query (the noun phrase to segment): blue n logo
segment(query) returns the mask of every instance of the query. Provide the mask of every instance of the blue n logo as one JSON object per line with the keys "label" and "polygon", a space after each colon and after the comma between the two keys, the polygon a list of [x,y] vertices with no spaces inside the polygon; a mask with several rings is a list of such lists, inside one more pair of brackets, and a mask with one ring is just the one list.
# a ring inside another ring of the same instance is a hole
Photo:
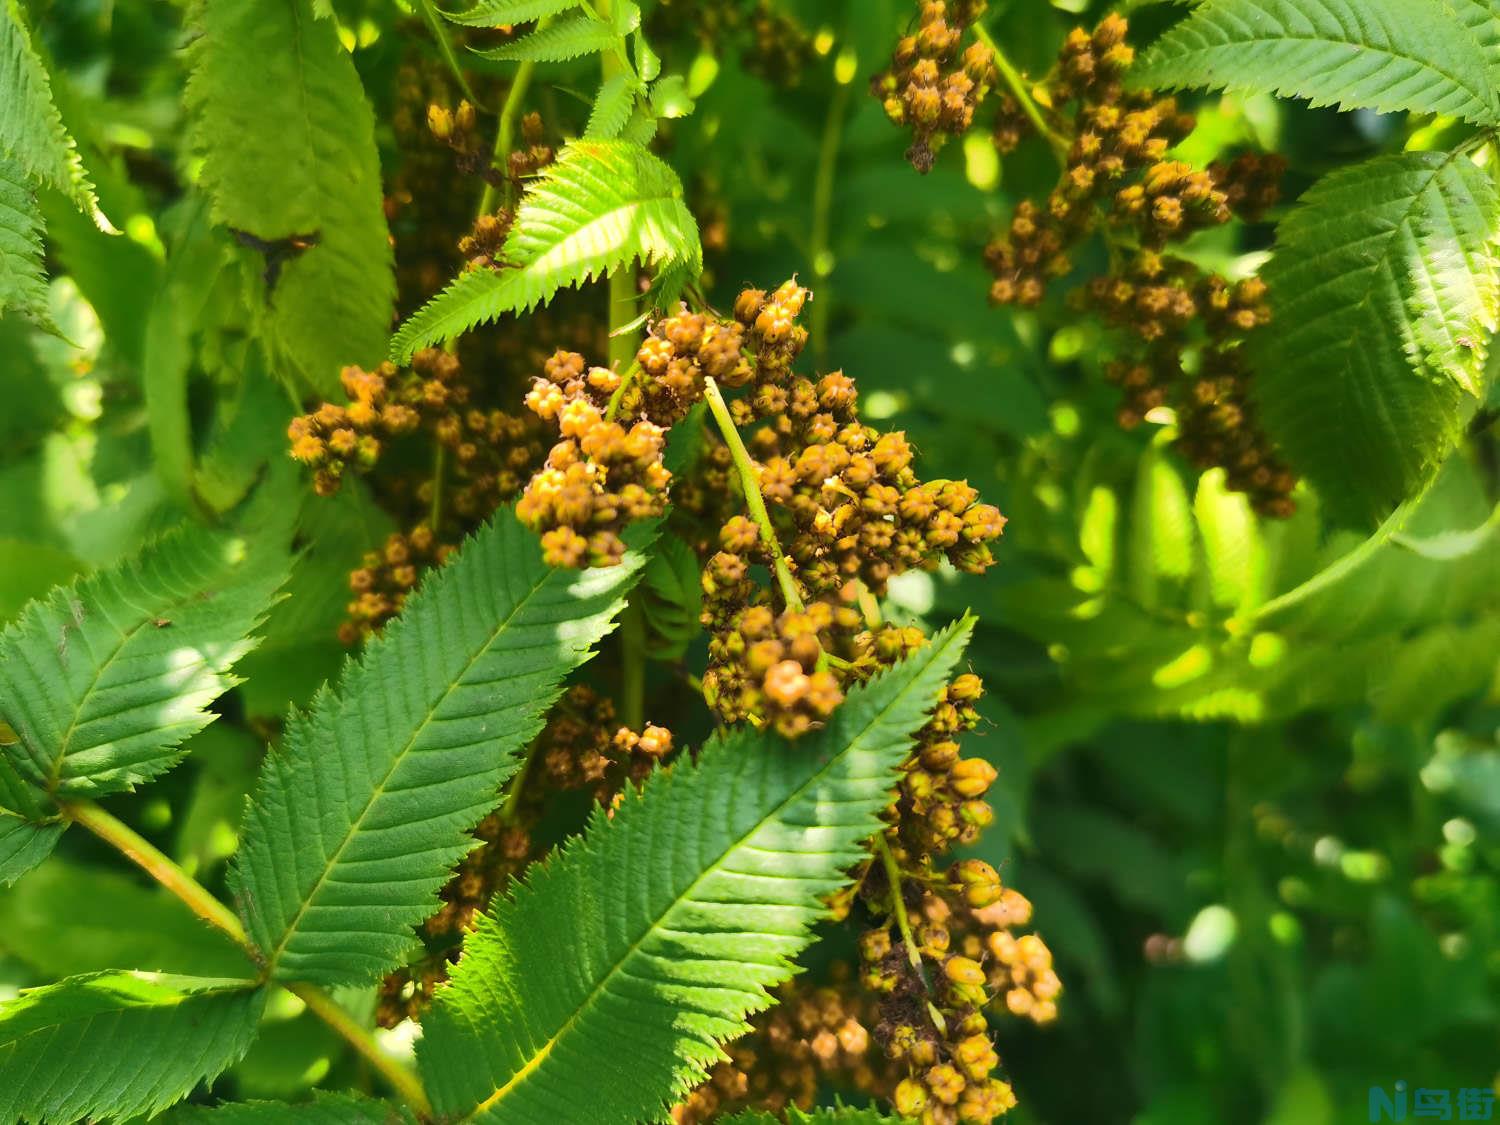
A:
{"label": "blue n logo", "polygon": [[1368,1120],[1372,1123],[1383,1121],[1405,1121],[1407,1117],[1407,1084],[1403,1081],[1397,1081],[1394,1085],[1392,1093],[1388,1093],[1383,1087],[1370,1086],[1368,1092]]}

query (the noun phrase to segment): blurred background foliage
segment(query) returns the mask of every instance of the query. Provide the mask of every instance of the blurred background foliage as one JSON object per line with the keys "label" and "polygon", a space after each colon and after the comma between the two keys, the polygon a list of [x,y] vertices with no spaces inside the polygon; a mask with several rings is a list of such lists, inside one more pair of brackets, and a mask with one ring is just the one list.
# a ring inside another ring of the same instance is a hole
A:
{"label": "blurred background foliage", "polygon": [[[970,656],[991,690],[980,750],[998,767],[997,823],[980,850],[1029,898],[1068,988],[1057,1025],[1004,1024],[1000,1051],[1021,1100],[1017,1122],[1316,1125],[1363,1120],[1367,1086],[1491,1087],[1500,1067],[1500,550],[1494,428],[1478,427],[1399,533],[1331,527],[1306,489],[1291,520],[1264,521],[1212,471],[1198,476],[1169,449],[1170,425],[1116,428],[1117,391],[1102,379],[1102,330],[1055,297],[1033,311],[992,310],[980,250],[1020,197],[1046,191],[1056,168],[1039,142],[1001,159],[986,141],[950,146],[921,178],[866,85],[913,14],[907,0],[774,0],[800,34],[798,50],[758,51],[753,39],[706,30],[705,12],[755,0],[659,0],[646,14],[667,70],[683,73],[684,116],[667,124],[657,147],[682,175],[705,236],[713,300],[796,274],[816,293],[810,326],[818,365],[856,377],[873,421],[906,429],[931,476],[965,477],[1010,517],[998,567],[983,579],[909,574],[892,588],[899,611],[937,624],[972,606],[982,623]],[[183,127],[183,5],[152,0],[35,0],[29,14],[54,68],[57,99],[122,236],[103,235],[62,199],[45,200],[53,337],[14,317],[0,322],[0,620],[52,585],[126,555],[206,494],[221,511],[263,477],[303,511],[295,596],[276,610],[222,721],[197,737],[189,763],[145,796],[110,804],[205,880],[232,850],[239,809],[276,719],[338,667],[346,574],[391,525],[359,489],[314,501],[283,455],[284,422],[295,410],[252,349],[238,278],[263,263],[210,233]],[[0,902],[0,991],[90,969],[160,962],[184,972],[233,974],[236,951],[209,945],[188,914],[79,832]],[[1331,168],[1423,142],[1427,122],[1212,95],[1191,101],[1201,124],[1184,148],[1200,163],[1246,143],[1289,158],[1288,199]],[[415,66],[444,89],[448,78],[426,24],[398,0],[334,0],[341,33],[373,101],[386,181],[413,166],[412,190],[451,197],[456,241],[481,189],[398,136],[402,75]],[[292,1006],[269,1010],[267,1034],[230,1076],[242,1097],[288,1096],[351,1069],[329,1033]],[[1069,28],[1123,7],[1139,43],[1181,15],[1175,4],[1013,0],[993,3],[986,25],[1021,67],[1042,74]],[[152,397],[185,386],[199,466],[191,495],[177,467],[154,455]],[[1197,261],[1232,276],[1252,271],[1270,249],[1275,214],[1264,225],[1217,228],[1189,245]],[[587,113],[583,62],[576,89],[551,69],[535,94],[550,125],[572,132]],[[61,897],[72,919],[58,931],[45,905]],[[473,59],[473,74],[503,80],[505,67]],[[403,287],[403,312],[428,294]],[[486,332],[526,333],[524,319]]]}

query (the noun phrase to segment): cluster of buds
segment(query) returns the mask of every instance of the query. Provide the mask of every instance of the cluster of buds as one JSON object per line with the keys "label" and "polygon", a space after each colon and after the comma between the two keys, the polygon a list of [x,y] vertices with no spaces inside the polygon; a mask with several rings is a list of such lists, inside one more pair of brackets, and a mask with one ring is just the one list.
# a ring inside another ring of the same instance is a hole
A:
{"label": "cluster of buds", "polygon": [[503,169],[495,167],[492,156],[476,126],[476,110],[470,102],[463,100],[453,109],[434,103],[428,106],[427,123],[432,135],[452,150],[458,172],[467,175],[478,175],[497,188],[507,181],[518,183],[556,160],[556,151],[546,140],[544,124],[539,114],[529,113],[522,118],[523,146],[506,153]]}
{"label": "cluster of buds", "polygon": [[[421,423],[420,405],[425,401],[423,385],[414,371],[402,379],[393,364],[385,363],[371,373],[354,366],[343,368],[340,379],[350,402],[348,406],[325,402],[311,413],[294,418],[288,428],[291,456],[314,471],[314,488],[320,496],[337,494],[349,466],[366,471],[374,467],[382,451],[382,439],[413,433]],[[432,371],[435,398],[447,400],[447,384],[457,367],[456,360],[452,366],[443,365]]]}
{"label": "cluster of buds", "polygon": [[641,378],[632,381],[622,396],[620,411],[624,418],[644,417],[663,426],[676,425],[703,396],[706,376],[729,388],[747,384],[755,374],[748,359],[741,353],[746,343],[746,330],[739,324],[683,309],[654,323],[636,353]]}
{"label": "cluster of buds", "polygon": [[1001,1064],[990,1035],[986,1010],[1002,1010],[1042,1025],[1054,1019],[1061,986],[1045,944],[1034,934],[1016,936],[1011,929],[1028,924],[1032,908],[1022,895],[1003,886],[994,868],[972,858],[953,865],[943,876],[929,878],[927,891],[907,885],[900,890],[902,910],[908,912],[909,943],[890,904],[892,891],[882,869],[871,869],[861,892],[882,922],[863,934],[859,942],[862,982],[881,999],[874,1037],[888,1057],[907,1072],[891,1094],[896,1112],[929,1125],[991,1122],[1017,1104],[1011,1086],[995,1074]]}
{"label": "cluster of buds", "polygon": [[348,581],[352,597],[347,607],[347,617],[340,627],[340,641],[347,645],[354,645],[378,631],[403,609],[407,597],[416,587],[420,577],[428,568],[441,565],[454,548],[453,544],[440,542],[428,524],[422,522],[408,533],[392,532],[381,548],[365,553],[361,565],[351,572]]}
{"label": "cluster of buds", "polygon": [[1163,160],[1149,166],[1138,182],[1121,189],[1115,196],[1115,222],[1132,225],[1139,233],[1142,245],[1160,246],[1171,240],[1182,240],[1196,231],[1225,223],[1232,217],[1227,195],[1218,185],[1212,172],[1196,169],[1183,161]]}
{"label": "cluster of buds", "polygon": [[1257,511],[1272,518],[1287,518],[1296,510],[1292,496],[1298,477],[1279,459],[1258,421],[1249,393],[1249,379],[1239,350],[1210,350],[1203,353],[1203,364],[1177,411],[1177,446],[1199,468],[1223,467],[1227,487],[1246,494]]}
{"label": "cluster of buds", "polygon": [[714,634],[710,641],[709,666],[702,679],[705,699],[727,723],[753,718],[767,722],[786,738],[796,738],[824,722],[844,697],[837,677],[824,666],[826,636],[834,628],[836,615],[845,630],[859,626],[859,612],[818,600],[801,612],[788,610],[777,616],[767,604],[750,605],[738,612],[725,629]]}
{"label": "cluster of buds", "polygon": [[421,956],[383,978],[377,992],[376,1023],[388,1029],[407,1019],[419,1020],[461,953],[463,936],[474,927],[476,918],[511,880],[518,877],[538,855],[531,828],[535,817],[529,809],[522,816],[505,817],[498,811],[490,813],[473,831],[478,845],[466,855],[440,893],[441,907],[425,921],[419,932],[424,947]]}
{"label": "cluster of buds", "polygon": [[913,449],[900,431],[883,433],[858,421],[858,392],[853,379],[838,371],[814,381],[793,373],[790,364],[806,335],[794,321],[808,293],[791,281],[770,295],[747,289],[735,303],[735,316],[748,330],[747,350],[755,359],[753,392],[733,404],[738,423],[761,422],[747,443],[759,464],[759,485],[802,586],[815,596],[837,596],[854,579],[879,595],[892,576],[914,568],[934,568],[943,557],[965,572],[980,573],[993,563],[990,545],[1003,531],[1004,519],[993,506],[979,503],[976,491],[962,481],[921,482],[915,475]]}
{"label": "cluster of buds", "polygon": [[1264,154],[1249,152],[1241,154],[1228,163],[1218,162],[1210,166],[1209,172],[1224,195],[1226,203],[1233,213],[1248,222],[1259,222],[1269,208],[1275,205],[1281,198],[1281,183],[1287,168],[1286,159],[1279,154]]}
{"label": "cluster of buds", "polygon": [[458,249],[464,260],[465,270],[502,268],[504,263],[504,248],[514,221],[514,213],[508,209],[502,209],[494,213],[479,216],[469,233],[459,240]]}
{"label": "cluster of buds", "polygon": [[[1076,131],[1058,181],[1042,205],[1026,199],[1019,204],[1006,234],[987,245],[984,258],[994,278],[989,296],[995,304],[1034,307],[1044,298],[1047,282],[1071,272],[1070,252],[1096,228],[1101,206],[1112,201],[1117,218],[1139,218],[1150,242],[1156,231],[1171,228],[1185,234],[1194,222],[1219,213],[1226,201],[1205,172],[1183,185],[1176,174],[1185,166],[1163,160],[1169,148],[1193,130],[1193,118],[1179,112],[1173,99],[1155,99],[1150,93],[1125,92],[1121,81],[1134,56],[1123,40],[1127,24],[1120,16],[1111,15],[1091,35],[1078,28],[1066,40],[1052,84],[1052,99],[1057,106],[1076,99]],[[1004,113],[994,135],[1002,149],[1009,144],[1020,124]],[[1174,188],[1187,193],[1189,201],[1170,193]]]}
{"label": "cluster of buds", "polygon": [[1134,61],[1134,51],[1125,41],[1128,25],[1124,17],[1111,13],[1092,33],[1076,27],[1067,35],[1059,55],[1057,71],[1052,84],[1052,92],[1058,101],[1076,100],[1096,104],[1117,104],[1121,101],[1123,76]]}
{"label": "cluster of buds", "polygon": [[321,496],[336,494],[349,467],[365,473],[376,466],[386,440],[423,431],[452,454],[455,478],[452,500],[454,510],[477,521],[494,509],[503,498],[515,492],[540,453],[534,424],[499,410],[484,410],[472,405],[475,389],[456,356],[438,349],[424,349],[414,355],[410,369],[401,372],[388,362],[372,371],[347,366],[341,373],[341,383],[350,400],[347,406],[326,402],[310,413],[293,419],[288,428],[291,456],[314,470],[314,488]]}
{"label": "cluster of buds", "polygon": [[[1254,415],[1239,347],[1248,333],[1270,322],[1265,286],[1255,278],[1233,284],[1165,251],[1168,246],[1236,217],[1256,222],[1276,200],[1285,162],[1279,157],[1248,154],[1203,170],[1167,157],[1168,149],[1193,129],[1193,119],[1178,112],[1174,101],[1124,89],[1123,78],[1133,60],[1124,19],[1112,14],[1092,34],[1076,28],[1068,37],[1048,89],[1053,106],[1076,102],[1074,135],[1060,179],[1043,206],[1026,199],[1017,206],[1007,233],[987,246],[984,257],[994,276],[990,296],[996,304],[1035,306],[1045,297],[1047,281],[1071,273],[1070,251],[1107,218],[1123,245],[1115,271],[1090,280],[1074,297],[1124,333],[1128,340],[1105,369],[1107,378],[1124,392],[1117,419],[1129,430],[1163,406],[1176,410],[1179,448],[1199,467],[1223,467],[1229,487],[1245,492],[1259,511],[1270,516],[1290,515],[1296,478],[1278,458]],[[1017,122],[997,128],[997,144],[1009,144]]]}
{"label": "cluster of buds", "polygon": [[[1177,446],[1198,468],[1222,467],[1228,487],[1247,494],[1258,511],[1272,517],[1286,517],[1294,510],[1295,475],[1279,460],[1257,420],[1240,349],[1246,335],[1270,322],[1266,285],[1254,276],[1233,284],[1183,260],[1142,249],[1116,278],[1096,278],[1086,289],[1088,302],[1111,323],[1141,342],[1135,352],[1106,364],[1105,377],[1122,390],[1123,401],[1116,415],[1122,428],[1133,429],[1155,409],[1168,405],[1176,411]],[[1190,349],[1197,353],[1197,372],[1187,375],[1182,357]]]}
{"label": "cluster of buds", "polygon": [[778,87],[797,87],[817,55],[812,35],[775,0],[755,0],[749,11],[740,2],[710,3],[699,0],[660,0],[651,14],[653,39],[687,31],[721,57],[734,50],[746,71]]}
{"label": "cluster of buds", "polygon": [[609,806],[622,791],[626,783],[640,783],[674,748],[671,731],[648,722],[640,733],[618,724],[614,702],[582,684],[571,687],[554,709],[537,747],[537,762],[548,787],[558,791],[590,789],[598,803]]}
{"label": "cluster of buds", "polygon": [[834,962],[830,984],[812,989],[793,980],[780,988],[775,1006],[752,1020],[752,1032],[725,1047],[729,1058],[713,1068],[708,1079],[672,1110],[672,1125],[696,1125],[748,1108],[778,1115],[792,1105],[807,1111],[815,1105],[820,1086],[854,1089],[887,1099],[897,1079],[892,1067],[874,1049],[870,1029],[875,1019],[873,998],[856,988],[847,962]]}
{"label": "cluster of buds", "polygon": [[921,967],[914,970],[910,952],[889,925],[866,932],[860,943],[865,979],[883,998],[875,1036],[889,1056],[908,1070],[891,1098],[897,1111],[931,1125],[991,1121],[1016,1105],[1010,1085],[995,1075],[1000,1062],[989,1033],[985,1009],[1000,1009],[1040,1024],[1054,1020],[1061,987],[1045,944],[1034,933],[1015,937],[1010,928],[1028,923],[1031,905],[1016,892],[1001,887],[998,875],[984,861],[968,860],[950,870],[947,886],[915,896],[912,933]]}
{"label": "cluster of buds", "polygon": [[933,167],[937,152],[949,137],[960,136],[971,127],[976,110],[998,79],[992,51],[978,41],[959,51],[966,30],[980,18],[986,6],[985,0],[922,0],[917,31],[899,40],[889,68],[872,78],[871,89],[893,123],[911,128],[914,140],[905,157],[919,172],[926,173]]}
{"label": "cluster of buds", "polygon": [[588,368],[582,354],[559,351],[550,358],[526,398],[526,406],[542,420],[556,424],[560,439],[552,448],[543,467],[531,479],[515,509],[521,521],[541,533],[544,555],[550,566],[616,565],[624,555],[625,545],[619,534],[627,522],[659,515],[664,509],[671,476],[662,463],[665,429],[642,417],[627,427],[609,417],[608,403],[621,386],[620,374],[602,367]]}
{"label": "cluster of buds", "polygon": [[902,768],[895,832],[899,849],[906,855],[930,857],[944,853],[955,844],[972,844],[995,817],[985,798],[998,773],[991,764],[982,757],[962,758],[959,740],[978,725],[979,715],[975,705],[983,692],[982,681],[970,672],[953,679],[944,689],[927,724],[918,732],[915,751]]}

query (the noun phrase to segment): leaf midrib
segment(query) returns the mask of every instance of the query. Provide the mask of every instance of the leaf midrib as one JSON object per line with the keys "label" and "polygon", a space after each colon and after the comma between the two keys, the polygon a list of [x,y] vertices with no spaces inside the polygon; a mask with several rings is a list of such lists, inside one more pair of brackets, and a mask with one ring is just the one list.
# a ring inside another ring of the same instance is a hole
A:
{"label": "leaf midrib", "polygon": [[[132,626],[120,634],[117,642],[104,660],[95,666],[93,675],[84,691],[77,698],[69,724],[59,741],[56,757],[49,765],[46,787],[47,794],[54,796],[62,783],[62,771],[68,755],[70,744],[78,729],[86,703],[98,688],[106,670],[112,666],[132,639],[149,623],[169,610],[187,603],[197,592],[191,592],[165,598],[156,604],[155,611],[144,615]],[[73,594],[70,589],[68,596],[72,600]],[[38,747],[44,754],[46,748]]]}
{"label": "leaf midrib", "polygon": [[277,945],[268,955],[267,972],[273,976],[288,943],[298,934],[298,927],[350,844],[362,829],[363,822],[385,791],[393,775],[411,752],[413,747],[451,695],[466,679],[476,664],[488,654],[524,607],[560,572],[549,569],[538,582],[530,588],[492,632],[489,640],[467,660],[458,675],[452,677],[439,698],[428,708],[425,716],[397,754],[393,755],[390,766],[349,828],[334,853],[325,863],[315,883],[304,896],[296,913],[287,924]]}
{"label": "leaf midrib", "polygon": [[[467,1116],[474,1118],[486,1113],[500,1102],[506,1094],[539,1069],[557,1043],[569,1032],[584,1013],[591,1009],[596,999],[649,938],[661,928],[665,918],[683,902],[691,899],[695,890],[707,879],[718,872],[729,856],[738,850],[764,825],[798,799],[837,762],[855,751],[856,747],[919,683],[922,675],[920,671],[910,684],[873,715],[843,750],[836,753],[801,785],[759,819],[745,832],[722,850],[720,858],[710,865],[649,922],[640,934],[600,978],[563,1024],[506,1083],[477,1105]],[[964,635],[955,630],[943,641],[943,652]],[[940,658],[941,652],[935,651],[928,656],[930,662]]]}

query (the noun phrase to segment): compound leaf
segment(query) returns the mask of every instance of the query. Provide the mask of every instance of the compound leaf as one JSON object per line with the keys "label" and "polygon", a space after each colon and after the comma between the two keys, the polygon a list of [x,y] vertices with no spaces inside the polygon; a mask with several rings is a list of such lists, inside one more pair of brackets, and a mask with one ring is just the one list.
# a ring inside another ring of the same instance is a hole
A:
{"label": "compound leaf", "polygon": [[768,990],[792,975],[793,961],[812,941],[811,926],[827,914],[824,897],[844,886],[889,803],[897,769],[967,641],[973,622],[966,620],[937,634],[924,650],[850,694],[825,727],[794,742],[744,727],[708,743],[695,764],[683,762],[655,774],[610,817],[596,813],[587,832],[534,872],[514,897],[498,902],[467,939],[464,955],[425,1020],[418,1058],[438,1112],[486,1123],[560,1121],[586,1125],[657,1119],[720,1058],[719,1044],[747,1031],[746,1017],[772,1003]]}
{"label": "compound leaf", "polygon": [[419,348],[444,341],[509,312],[524,311],[549,300],[559,291],[639,261],[666,271],[702,272],[702,251],[695,221],[684,203],[681,183],[672,169],[637,143],[614,141],[573,141],[527,190],[502,255],[505,268],[470,270],[418,311],[401,328],[392,343],[392,358],[403,362]]}
{"label": "compound leaf", "polygon": [[638,84],[631,75],[619,74],[608,79],[602,84],[593,104],[584,134],[588,140],[610,140],[618,137],[624,129],[634,108]]}
{"label": "compound leaf", "polygon": [[186,96],[195,144],[204,156],[202,183],[213,199],[214,218],[265,257],[252,301],[264,311],[263,331],[283,374],[331,396],[338,392],[338,372],[346,363],[375,364],[383,355],[395,292],[394,262],[384,210],[373,114],[350,56],[339,43],[336,20],[318,20],[302,0],[201,0],[192,22],[198,34]]}
{"label": "compound leaf", "polygon": [[61,822],[34,823],[16,813],[0,808],[0,885],[8,886],[42,862],[51,852],[65,828]]}
{"label": "compound leaf", "polygon": [[1500,121],[1500,108],[1483,46],[1444,0],[1208,0],[1154,45],[1130,74],[1139,86],[1159,88],[1204,87],[1309,99],[1314,106],[1337,105],[1344,109],[1366,108],[1381,111],[1444,114],[1490,125]]}
{"label": "compound leaf", "polygon": [[156,1113],[188,1094],[199,1082],[213,1078],[244,1054],[252,1041],[265,994],[251,981],[111,971],[70,978],[53,985],[28,990],[0,1006],[0,1120],[62,1121],[118,1119]]}
{"label": "compound leaf", "polygon": [[315,1091],[313,1101],[294,1104],[266,1101],[251,1101],[225,1104],[214,1108],[184,1107],[175,1111],[167,1120],[173,1125],[280,1125],[293,1120],[300,1125],[410,1125],[414,1118],[405,1107],[356,1095]]}
{"label": "compound leaf", "polygon": [[98,202],[73,138],[68,134],[52,96],[50,81],[43,63],[32,44],[18,0],[0,1],[0,159],[16,164],[27,178],[62,190],[82,211],[98,217]]}
{"label": "compound leaf", "polygon": [[619,43],[619,34],[610,23],[587,13],[581,13],[559,20],[498,48],[477,52],[483,57],[498,61],[563,62],[608,50]]}
{"label": "compound leaf", "polygon": [[47,286],[42,261],[43,218],[37,208],[34,196],[15,161],[0,157],[0,316],[8,309],[16,309],[29,319],[43,327],[50,327],[50,316],[47,306]]}
{"label": "compound leaf", "polygon": [[404,612],[346,666],[336,687],[319,692],[307,713],[290,716],[283,745],[266,759],[229,878],[248,929],[276,979],[344,983],[364,982],[396,966],[413,939],[412,927],[430,913],[453,864],[475,843],[467,832],[495,803],[499,786],[518,768],[514,754],[537,732],[566,675],[589,658],[597,641],[608,633],[645,561],[633,550],[619,566],[580,572],[547,567],[536,538],[505,507],[409,600]]}
{"label": "compound leaf", "polygon": [[250,637],[270,607],[291,563],[282,541],[273,530],[261,526],[252,540],[190,524],[148,545],[139,554],[31,603],[0,636],[0,717],[15,737],[0,741],[0,758],[13,780],[0,793],[0,803],[34,819],[55,798],[93,797],[128,790],[176,765],[182,742],[214,719],[207,705],[237,682],[229,670],[254,644]]}
{"label": "compound leaf", "polygon": [[1252,341],[1260,405],[1268,430],[1339,516],[1374,523],[1428,480],[1448,452],[1483,390],[1482,369],[1497,310],[1496,240],[1500,235],[1500,198],[1485,173],[1461,156],[1426,151],[1384,156],[1332,174],[1312,188],[1279,226],[1276,255],[1263,273],[1271,291],[1275,324]]}
{"label": "compound leaf", "polygon": [[510,26],[561,14],[579,7],[579,0],[481,0],[471,8],[457,13],[443,12],[444,17],[452,22],[466,26],[489,27]]}

